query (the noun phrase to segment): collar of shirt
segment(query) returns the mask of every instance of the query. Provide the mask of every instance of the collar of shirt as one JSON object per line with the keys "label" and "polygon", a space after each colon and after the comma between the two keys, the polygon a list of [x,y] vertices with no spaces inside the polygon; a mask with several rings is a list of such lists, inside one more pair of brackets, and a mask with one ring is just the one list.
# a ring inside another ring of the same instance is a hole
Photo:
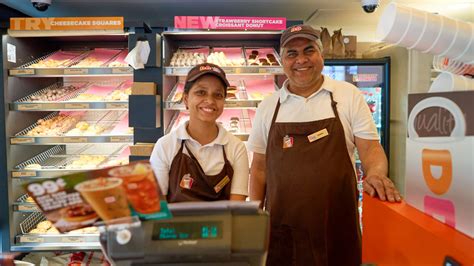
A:
{"label": "collar of shirt", "polygon": [[[218,136],[211,142],[205,145],[204,144],[203,147],[216,145],[226,145],[229,141],[229,137],[226,130],[223,127],[223,126],[218,123],[217,122],[218,130]],[[176,132],[177,134],[177,139],[184,140],[189,140],[198,144],[201,146],[199,142],[195,140],[188,134],[187,129],[188,121],[185,122],[178,127]]]}
{"label": "collar of shirt", "polygon": [[331,85],[331,78],[325,75],[324,76],[324,80],[322,86],[321,84],[321,88],[306,98],[295,94],[290,92],[287,87],[289,82],[289,78],[284,82],[282,87],[280,90],[280,95],[279,100],[280,98],[280,103],[284,103],[290,96],[302,99],[310,99],[314,97],[323,90],[330,91],[328,92],[333,92],[333,88]]}

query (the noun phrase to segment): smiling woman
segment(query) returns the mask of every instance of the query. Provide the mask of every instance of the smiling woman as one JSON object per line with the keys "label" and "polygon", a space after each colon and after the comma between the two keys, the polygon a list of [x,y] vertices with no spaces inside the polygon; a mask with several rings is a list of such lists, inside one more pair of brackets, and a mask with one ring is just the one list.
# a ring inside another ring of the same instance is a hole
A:
{"label": "smiling woman", "polygon": [[245,200],[248,193],[249,166],[247,152],[244,143],[228,132],[220,125],[216,121],[223,112],[226,94],[229,83],[223,70],[217,65],[207,63],[194,66],[189,72],[186,78],[183,99],[189,114],[190,120],[158,140],[152,153],[150,160],[160,185],[169,202],[227,200]]}

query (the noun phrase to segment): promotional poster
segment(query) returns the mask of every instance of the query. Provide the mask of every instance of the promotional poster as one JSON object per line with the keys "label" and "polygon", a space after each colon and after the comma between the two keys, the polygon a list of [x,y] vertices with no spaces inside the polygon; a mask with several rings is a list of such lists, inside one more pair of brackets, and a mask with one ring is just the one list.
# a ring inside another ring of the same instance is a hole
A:
{"label": "promotional poster", "polygon": [[94,225],[98,221],[110,222],[116,219],[125,217],[136,216],[143,220],[153,220],[170,218],[171,214],[168,209],[166,199],[162,194],[151,167],[148,162],[136,162],[128,165],[112,167],[93,171],[76,173],[51,179],[34,181],[24,185],[27,192],[34,200],[47,218],[60,232],[65,232]]}

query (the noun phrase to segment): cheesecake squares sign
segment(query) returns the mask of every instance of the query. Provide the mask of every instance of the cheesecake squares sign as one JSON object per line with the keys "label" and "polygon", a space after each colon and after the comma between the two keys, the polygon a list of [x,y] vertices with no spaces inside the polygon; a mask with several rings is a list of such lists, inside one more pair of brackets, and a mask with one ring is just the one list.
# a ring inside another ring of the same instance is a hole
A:
{"label": "cheesecake squares sign", "polygon": [[106,168],[98,170],[67,175],[51,179],[34,181],[24,185],[27,192],[34,200],[49,221],[61,232],[65,232],[93,225],[100,220],[107,222],[124,217],[137,216],[144,220],[171,218],[166,201],[160,190],[152,169],[148,162],[136,162],[128,165]]}
{"label": "cheesecake squares sign", "polygon": [[449,92],[414,94],[409,94],[409,114],[407,126],[408,130],[406,153],[406,200],[410,205],[474,238],[474,213],[472,209],[474,205],[474,115],[474,91],[462,91],[457,92]]}
{"label": "cheesecake squares sign", "polygon": [[31,17],[33,18],[10,18],[10,26],[9,30],[16,31],[66,31],[89,30],[123,30],[124,26],[124,21],[123,17],[71,17],[37,18]]}
{"label": "cheesecake squares sign", "polygon": [[174,16],[174,27],[178,29],[201,29],[224,30],[282,30],[286,29],[286,18],[278,17],[239,17],[217,16]]}

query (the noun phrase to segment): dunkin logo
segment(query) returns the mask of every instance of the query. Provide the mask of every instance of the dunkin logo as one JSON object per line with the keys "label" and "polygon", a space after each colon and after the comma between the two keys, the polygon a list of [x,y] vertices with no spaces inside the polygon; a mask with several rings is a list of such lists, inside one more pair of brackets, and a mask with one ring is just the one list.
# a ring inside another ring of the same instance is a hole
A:
{"label": "dunkin logo", "polygon": [[199,70],[202,71],[213,71],[219,73],[221,73],[220,69],[216,67],[212,67],[208,65],[204,66],[200,66]]}
{"label": "dunkin logo", "polygon": [[206,66],[202,66],[198,69],[201,71],[206,71],[213,70],[211,66],[207,65]]}
{"label": "dunkin logo", "polygon": [[302,30],[301,26],[296,26],[292,28],[291,28],[290,32],[293,32]]}

